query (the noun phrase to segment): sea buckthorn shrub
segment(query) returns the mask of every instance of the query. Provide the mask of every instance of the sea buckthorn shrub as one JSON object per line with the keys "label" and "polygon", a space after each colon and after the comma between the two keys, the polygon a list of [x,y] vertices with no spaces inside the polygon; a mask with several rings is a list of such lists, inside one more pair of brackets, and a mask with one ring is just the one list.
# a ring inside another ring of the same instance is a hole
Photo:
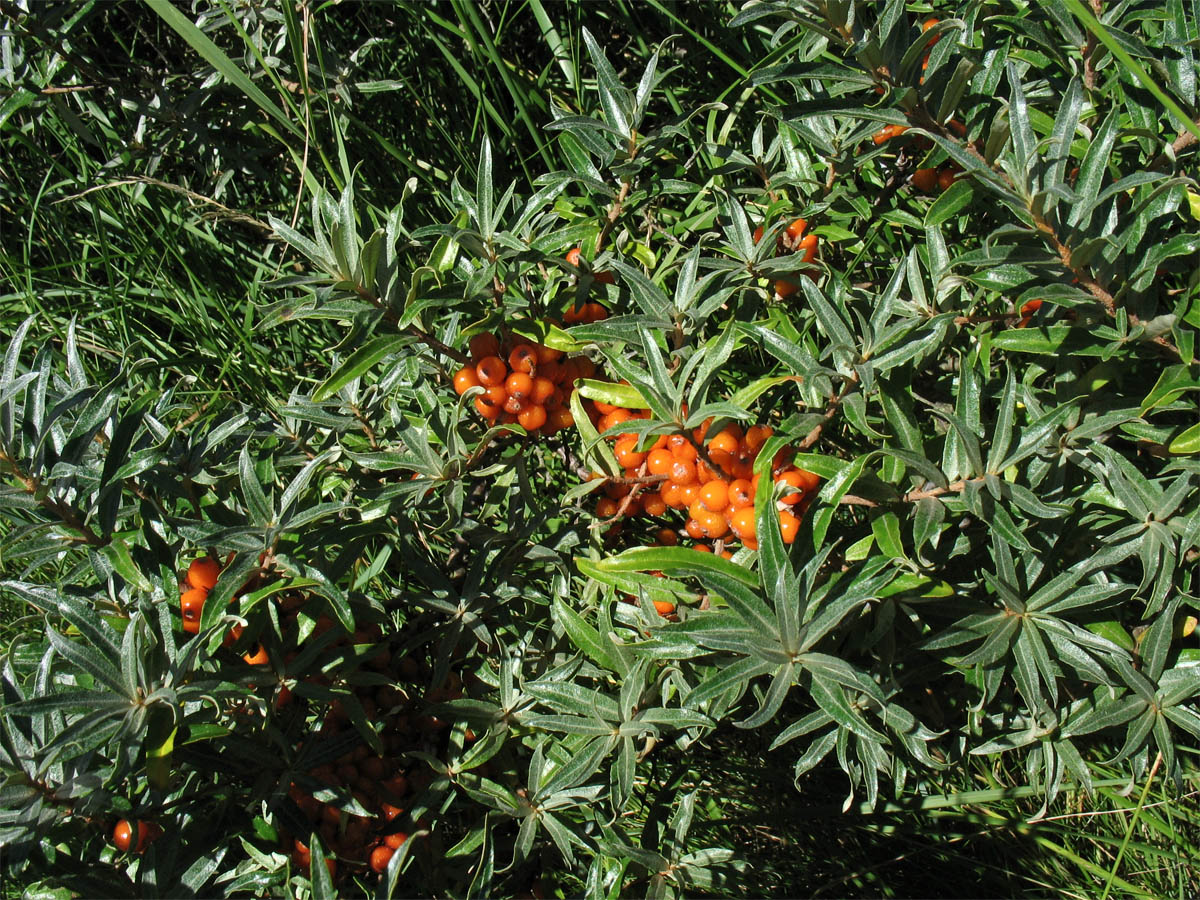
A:
{"label": "sea buckthorn shrub", "polygon": [[[1198,101],[1175,21],[1135,15],[1115,48],[1090,39],[1084,19],[1023,6],[1014,15],[971,4],[792,4],[750,3],[728,23],[778,48],[751,122],[723,103],[674,111],[657,53],[643,72],[618,72],[589,32],[581,35],[593,79],[586,109],[556,105],[547,126],[569,167],[526,175],[500,171],[488,141],[440,200],[412,193],[387,210],[353,186],[315,189],[305,216],[269,219],[289,265],[255,324],[265,337],[311,328],[327,342],[291,395],[201,418],[176,390],[138,391],[141,362],[98,378],[74,328],[60,349],[34,340],[32,318],[14,337],[0,373],[0,458],[5,476],[5,591],[46,619],[43,633],[11,645],[3,666],[4,865],[93,894],[512,895],[541,890],[548,871],[561,894],[656,895],[735,891],[740,860],[688,830],[705,786],[660,792],[651,768],[734,729],[763,731],[800,786],[818,764],[842,770],[848,806],[938,794],[941,778],[1003,757],[1048,812],[1066,791],[1090,791],[1094,763],[1108,759],[1130,779],[1188,774],[1200,734],[1200,654],[1194,633],[1200,512],[1197,333],[1200,196],[1185,169],[1196,147],[1175,112]],[[1162,55],[1163,83],[1150,93],[1130,80],[1131,66]],[[408,225],[416,203],[441,204],[438,224]]]}

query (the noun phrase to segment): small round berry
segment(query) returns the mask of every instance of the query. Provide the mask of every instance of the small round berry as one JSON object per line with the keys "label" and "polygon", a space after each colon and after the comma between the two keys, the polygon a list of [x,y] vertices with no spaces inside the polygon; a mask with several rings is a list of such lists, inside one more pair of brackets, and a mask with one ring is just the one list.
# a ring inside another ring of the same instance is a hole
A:
{"label": "small round berry", "polygon": [[527,343],[522,343],[514,347],[508,358],[509,367],[515,372],[531,373],[535,370],[537,363],[537,351],[533,346]]}
{"label": "small round berry", "polygon": [[918,168],[909,179],[916,189],[924,193],[933,193],[938,185],[938,171],[934,168]]}
{"label": "small round berry", "polygon": [[395,851],[385,844],[376,847],[371,851],[369,862],[371,869],[377,873],[383,873],[386,869]]}
{"label": "small round berry", "polygon": [[638,437],[633,434],[627,434],[618,439],[614,447],[614,454],[619,464],[626,469],[637,469],[647,458],[647,453],[637,451]]}
{"label": "small round berry", "polygon": [[522,427],[531,432],[536,430],[546,424],[547,420],[547,413],[545,407],[537,404],[531,404],[519,413],[518,418],[518,422]]}
{"label": "small round berry", "polygon": [[480,396],[475,398],[474,405],[480,416],[490,421],[494,420],[500,417],[503,411],[503,407],[490,403],[485,397]]}
{"label": "small round berry", "polygon": [[455,391],[460,396],[473,387],[479,386],[480,382],[475,367],[468,364],[458,371],[454,376],[453,382]]}
{"label": "small round berry", "polygon": [[756,535],[756,525],[754,507],[744,507],[735,511],[730,520],[730,524],[733,530],[743,542],[754,539]]}
{"label": "small round berry", "polygon": [[738,478],[728,484],[728,507],[735,510],[752,505],[754,501],[754,490],[749,480]]}
{"label": "small round berry", "polygon": [[525,399],[533,393],[534,381],[530,375],[522,371],[513,371],[504,382],[504,388],[507,394],[520,400]]}
{"label": "small round berry", "polygon": [[703,484],[701,488],[700,497],[701,502],[707,510],[716,513],[723,511],[729,504],[730,499],[728,486],[725,482],[718,479],[713,479]]}
{"label": "small round berry", "polygon": [[571,265],[577,267],[580,265],[581,257],[581,252],[579,247],[574,247],[566,253],[566,261]]}
{"label": "small round berry", "polygon": [[667,506],[662,496],[661,492],[654,491],[641,494],[642,508],[646,515],[654,517],[659,517],[665,515]]}
{"label": "small round berry", "polygon": [[788,510],[779,510],[779,519],[782,538],[785,544],[790,544],[794,542],[798,533],[800,525],[800,519]]}
{"label": "small round berry", "polygon": [[488,357],[499,355],[500,343],[496,336],[490,333],[481,333],[475,335],[470,339],[469,350],[472,359],[478,362]]}
{"label": "small round berry", "polygon": [[503,384],[508,374],[508,370],[504,362],[500,357],[493,355],[481,359],[476,367],[477,377],[481,385],[489,387]]}
{"label": "small round berry", "polygon": [[403,832],[395,832],[385,836],[384,841],[387,846],[393,850],[397,850],[408,840],[408,835]]}
{"label": "small round berry", "polygon": [[220,573],[220,566],[218,562],[210,557],[204,557],[193,560],[189,566],[186,581],[194,588],[209,590],[215,587]]}
{"label": "small round berry", "polygon": [[668,474],[670,481],[681,486],[696,483],[696,468],[694,464],[686,460],[673,457]]}
{"label": "small round berry", "polygon": [[819,238],[816,234],[810,234],[803,237],[799,242],[795,251],[803,253],[801,261],[804,263],[812,263],[816,258],[818,250]]}

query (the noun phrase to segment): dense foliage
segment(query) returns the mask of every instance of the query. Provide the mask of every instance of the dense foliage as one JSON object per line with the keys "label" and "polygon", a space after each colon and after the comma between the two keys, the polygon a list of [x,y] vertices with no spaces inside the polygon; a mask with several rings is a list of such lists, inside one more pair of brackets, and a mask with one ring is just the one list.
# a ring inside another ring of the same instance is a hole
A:
{"label": "dense foliage", "polygon": [[[459,6],[359,8],[360,26],[414,29],[413,52],[367,69],[384,36],[316,38],[326,13],[291,4],[178,7],[156,0],[144,8],[4,5],[5,165],[42,180],[6,180],[0,200],[28,222],[4,257],[11,342],[0,371],[3,589],[8,627],[0,734],[4,867],[22,883],[92,895],[725,895],[742,889],[746,859],[706,825],[724,788],[697,775],[694,759],[727,741],[755,748],[751,765],[786,766],[797,789],[836,769],[842,813],[967,803],[1019,798],[1022,828],[1071,803],[1136,809],[1099,864],[1073,858],[1084,892],[1194,893],[1200,886],[1184,861],[1200,819],[1187,805],[1200,731],[1196,564],[1200,554],[1199,192],[1193,179],[1198,113],[1196,3],[761,2],[687,10]],[[97,24],[134,60],[147,41],[204,68],[156,76],[149,97],[98,64]],[[1120,866],[1136,824],[1157,874],[1135,877]],[[411,123],[388,119],[370,100],[393,92],[416,102]],[[1144,808],[1152,784],[1173,814]],[[503,42],[534,44],[511,66]],[[650,21],[657,44],[629,35]]]}

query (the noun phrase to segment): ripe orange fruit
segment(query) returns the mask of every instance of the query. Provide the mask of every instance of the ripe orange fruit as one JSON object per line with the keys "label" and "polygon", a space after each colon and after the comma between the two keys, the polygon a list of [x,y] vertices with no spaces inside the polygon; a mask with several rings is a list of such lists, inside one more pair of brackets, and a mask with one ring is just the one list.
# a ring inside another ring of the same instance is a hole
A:
{"label": "ripe orange fruit", "polygon": [[185,632],[192,634],[198,633],[203,607],[208,590],[196,587],[187,591],[180,597],[182,619]]}
{"label": "ripe orange fruit", "polygon": [[581,257],[581,252],[579,247],[574,247],[566,253],[566,261],[571,265],[577,267],[580,265]]}
{"label": "ripe orange fruit", "polygon": [[800,523],[800,519],[788,510],[782,510],[778,512],[782,538],[785,544],[790,544],[794,542],[798,533]]}
{"label": "ripe orange fruit", "polygon": [[261,665],[265,665],[269,663],[269,656],[266,651],[265,646],[260,643],[249,653],[243,655],[243,659],[247,664],[256,666]]}
{"label": "ripe orange fruit", "polygon": [[784,249],[795,250],[807,229],[807,220],[803,218],[797,218],[787,225],[782,237]]}
{"label": "ripe orange fruit", "polygon": [[395,832],[385,836],[384,841],[387,847],[397,851],[406,841],[409,835],[403,832]]}
{"label": "ripe orange fruit", "polygon": [[500,347],[499,340],[492,333],[480,333],[470,338],[469,349],[471,357],[477,362],[489,357],[498,355]]}
{"label": "ripe orange fruit", "polygon": [[503,384],[508,374],[508,370],[504,362],[500,357],[494,355],[482,358],[476,366],[476,374],[481,385],[489,387]]}
{"label": "ripe orange fruit", "polygon": [[618,439],[614,447],[614,454],[619,464],[625,469],[634,469],[641,465],[647,458],[647,453],[637,451],[638,437],[633,434],[625,434]]}
{"label": "ripe orange fruit", "polygon": [[518,422],[522,427],[531,432],[536,430],[546,424],[547,420],[547,413],[545,407],[537,404],[531,404],[522,410],[518,415]]}
{"label": "ripe orange fruit", "polygon": [[[605,320],[608,316],[608,310],[601,304],[594,302],[590,302],[585,304],[582,310],[583,320],[588,323],[592,323]],[[596,280],[602,283],[612,283],[611,276],[609,273],[597,273]],[[607,280],[601,277],[607,275]]]}
{"label": "ripe orange fruit", "polygon": [[700,495],[700,501],[707,510],[718,513],[726,509],[730,501],[730,488],[725,482],[718,479],[714,479],[702,484]]}
{"label": "ripe orange fruit", "polygon": [[515,372],[531,373],[535,370],[537,363],[537,350],[528,343],[521,343],[514,347],[508,358],[509,367]]}
{"label": "ripe orange fruit", "polygon": [[753,239],[755,244],[759,243],[764,233],[764,225],[760,225],[755,228],[753,235]]}
{"label": "ripe orange fruit", "polygon": [[799,289],[799,285],[785,280],[777,280],[774,284],[774,288],[776,295],[782,299],[786,299],[796,293]]}
{"label": "ripe orange fruit", "polygon": [[534,385],[534,379],[524,371],[513,371],[504,382],[504,389],[508,396],[522,400],[532,394]]}
{"label": "ripe orange fruit", "polygon": [[[132,851],[139,854],[143,853],[147,848],[149,844],[162,835],[162,829],[157,825],[140,821],[133,822],[123,819],[117,823],[112,836],[113,844],[122,852]],[[136,841],[133,839],[136,829]]]}
{"label": "ripe orange fruit", "polygon": [[[551,379],[540,375],[532,379],[532,390],[530,394],[530,398],[535,404],[546,405],[548,400],[554,395],[557,389],[554,383]],[[561,391],[559,402],[561,403]]]}
{"label": "ripe orange fruit", "polygon": [[814,234],[810,234],[803,237],[798,244],[796,248],[797,252],[803,251],[802,263],[810,263],[814,261],[817,255],[818,249],[819,237]]}
{"label": "ripe orange fruit", "polygon": [[220,566],[218,562],[210,557],[204,557],[193,560],[189,566],[186,580],[191,587],[209,590],[216,585],[220,572]]}
{"label": "ripe orange fruit", "polygon": [[915,171],[911,177],[910,180],[914,187],[925,193],[933,193],[938,184],[938,171],[933,168],[920,168]]}
{"label": "ripe orange fruit", "polygon": [[736,510],[730,520],[730,524],[733,530],[743,542],[755,540],[756,534],[756,526],[754,509],[751,505]]}
{"label": "ripe orange fruit", "polygon": [[938,186],[941,191],[947,190],[957,179],[957,172],[948,166],[940,168],[937,175],[937,180]]}
{"label": "ripe orange fruit", "polygon": [[667,601],[657,600],[653,601],[656,612],[661,616],[666,617],[674,614],[676,609],[675,604]]}
{"label": "ripe orange fruit", "polygon": [[455,391],[460,396],[473,387],[479,386],[480,384],[476,370],[474,366],[468,365],[458,371],[454,376],[453,382]]}
{"label": "ripe orange fruit", "polygon": [[728,508],[735,511],[753,504],[754,500],[754,490],[749,480],[738,478],[729,483],[727,491],[728,499]]}

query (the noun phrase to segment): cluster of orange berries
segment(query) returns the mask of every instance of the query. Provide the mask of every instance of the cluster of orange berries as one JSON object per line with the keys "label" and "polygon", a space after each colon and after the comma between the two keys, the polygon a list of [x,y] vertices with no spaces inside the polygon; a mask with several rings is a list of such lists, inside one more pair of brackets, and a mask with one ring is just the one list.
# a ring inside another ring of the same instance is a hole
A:
{"label": "cluster of orange berries", "polygon": [[[321,800],[294,782],[289,785],[288,796],[331,853],[326,863],[340,862],[351,870],[367,868],[381,874],[415,829],[430,827],[424,816],[416,820],[407,810],[412,798],[422,793],[434,777],[427,767],[412,764],[408,757],[415,751],[438,752],[450,723],[426,712],[425,705],[464,698],[462,676],[451,670],[443,687],[427,691],[424,702],[411,697],[400,685],[427,678],[433,670],[418,663],[412,655],[404,655],[395,666],[377,626],[369,626],[362,635],[357,631],[350,640],[371,645],[365,665],[380,674],[386,683],[361,685],[355,689],[355,699],[365,718],[376,726],[383,752],[374,752],[362,742],[335,759],[311,768],[307,776],[323,788],[348,793],[367,814],[354,814]],[[354,727],[341,700],[333,702],[320,726],[320,740],[352,732]],[[286,837],[294,864],[307,868],[311,861],[311,851],[304,839]],[[467,729],[465,741],[472,742],[476,735]]]}
{"label": "cluster of orange berries", "polygon": [[954,162],[947,162],[935,168],[918,168],[909,179],[914,187],[924,193],[944,192],[957,180],[963,170]]}
{"label": "cluster of orange berries", "polygon": [[[727,542],[738,540],[750,550],[758,547],[754,503],[761,476],[753,471],[759,450],[774,433],[770,426],[756,425],[744,430],[734,422],[709,437],[710,419],[690,434],[659,436],[645,452],[638,449],[639,436],[633,433],[615,434],[614,454],[626,477],[619,481],[610,481],[595,511],[602,518],[641,513],[654,517],[665,515],[668,508],[688,511],[684,530],[691,539]],[[792,465],[790,448],[783,448],[775,456],[771,471],[771,482],[788,486],[776,510],[784,543],[794,542],[804,511],[819,486],[819,476]],[[626,417],[614,420],[614,425],[632,417],[628,410],[620,410]],[[643,469],[654,481],[643,482]],[[670,542],[660,533],[659,543]],[[615,409],[605,417],[618,414]]]}
{"label": "cluster of orange berries", "polygon": [[[776,237],[776,249],[778,253],[801,253],[801,262],[805,264],[812,263],[817,258],[819,247],[819,238],[815,233],[805,234],[808,224],[805,218],[798,218],[791,221],[783,231]],[[798,284],[785,280],[777,280],[774,285],[775,292],[781,298],[787,298],[800,289]],[[764,233],[764,225],[759,225],[752,234],[756,244],[760,242]]]}
{"label": "cluster of orange berries", "polygon": [[[198,634],[204,605],[210,591],[216,584],[222,570],[221,564],[210,556],[196,558],[190,564],[182,585],[180,601],[183,630],[189,634]],[[265,649],[260,643],[243,656],[243,660],[250,665],[265,665],[270,660]],[[224,635],[223,644],[228,647],[240,639],[243,632],[242,625],[236,624]],[[231,600],[238,599],[236,594]]]}
{"label": "cluster of orange berries", "polygon": [[[567,405],[576,380],[593,377],[596,366],[585,356],[565,358],[563,352],[520,337],[504,341],[490,333],[480,333],[471,338],[469,348],[472,361],[457,372],[453,380],[455,391],[460,395],[477,386],[484,390],[474,400],[475,409],[486,421],[504,424],[518,424],[531,434],[549,435],[574,424],[573,416]],[[588,303],[580,311],[568,310],[568,316],[585,315],[584,321],[597,321],[607,317],[607,312],[600,304]]]}
{"label": "cluster of orange berries", "polygon": [[161,836],[163,832],[162,828],[156,824],[139,820],[132,821],[125,819],[120,819],[116,825],[112,834],[112,843],[121,852],[133,852],[137,854],[143,854],[150,844]]}

